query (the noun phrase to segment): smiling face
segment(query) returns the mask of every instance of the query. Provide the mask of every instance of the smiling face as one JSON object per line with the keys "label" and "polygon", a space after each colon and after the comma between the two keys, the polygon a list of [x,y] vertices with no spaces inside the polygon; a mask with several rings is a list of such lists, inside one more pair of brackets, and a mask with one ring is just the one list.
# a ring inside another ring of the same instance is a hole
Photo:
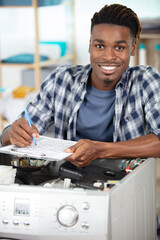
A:
{"label": "smiling face", "polygon": [[98,24],[93,27],[90,42],[89,48],[90,58],[92,68],[91,79],[91,84],[96,88],[102,90],[113,90],[120,79],[122,75],[126,70],[129,64],[130,56],[133,56],[135,51],[136,42],[133,38],[130,32],[130,29],[124,26],[115,25],[111,24]]}

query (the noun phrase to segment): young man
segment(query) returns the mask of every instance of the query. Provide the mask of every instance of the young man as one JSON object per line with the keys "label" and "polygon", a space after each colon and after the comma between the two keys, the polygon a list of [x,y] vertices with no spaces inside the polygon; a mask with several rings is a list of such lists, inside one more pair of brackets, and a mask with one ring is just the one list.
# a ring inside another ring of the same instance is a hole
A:
{"label": "young man", "polygon": [[141,30],[141,26],[137,16],[132,10],[124,6],[118,4],[114,4],[109,6],[105,6],[99,12],[94,14],[91,24],[91,34],[89,46],[90,60],[92,64],[85,66],[58,66],[43,83],[39,93],[34,101],[27,106],[27,108],[33,124],[33,128],[30,128],[27,122],[24,118],[24,111],[21,117],[9,127],[4,130],[1,139],[2,145],[13,144],[23,147],[32,144],[32,137],[37,137],[45,132],[49,125],[53,123],[55,128],[54,137],[78,141],[79,142],[65,151],[74,153],[66,159],[80,168],[91,163],[95,159],[100,158],[121,159],[139,157],[160,157],[160,75],[155,72],[150,66],[138,66],[131,68],[129,66],[130,56],[133,56],[135,52],[136,42],[139,38]]}

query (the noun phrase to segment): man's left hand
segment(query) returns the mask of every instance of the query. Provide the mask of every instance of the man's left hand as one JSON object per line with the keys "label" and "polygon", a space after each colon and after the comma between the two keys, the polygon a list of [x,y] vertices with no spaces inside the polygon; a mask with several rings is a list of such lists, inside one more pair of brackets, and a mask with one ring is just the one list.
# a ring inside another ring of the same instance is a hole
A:
{"label": "man's left hand", "polygon": [[73,154],[64,160],[69,161],[78,167],[83,167],[88,165],[94,160],[100,157],[99,154],[99,146],[100,142],[88,140],[89,139],[81,139],[74,145],[69,148],[68,148],[64,151],[68,153],[73,153]]}

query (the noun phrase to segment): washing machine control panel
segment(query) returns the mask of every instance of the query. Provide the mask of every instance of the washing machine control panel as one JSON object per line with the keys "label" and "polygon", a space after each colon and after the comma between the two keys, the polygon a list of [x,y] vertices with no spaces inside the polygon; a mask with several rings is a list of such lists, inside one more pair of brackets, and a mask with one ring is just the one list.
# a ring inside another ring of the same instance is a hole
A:
{"label": "washing machine control panel", "polygon": [[[53,239],[53,237],[60,237],[61,240],[67,236],[71,239],[80,239],[75,237],[83,235],[88,236],[94,236],[96,240],[101,235],[107,236],[108,229],[109,209],[109,194],[100,191],[96,191],[80,189],[60,189],[48,188],[33,186],[20,186],[16,184],[14,185],[0,185],[0,236],[5,237],[10,237],[18,239],[33,239],[38,236],[38,239]],[[98,222],[94,220],[98,218]]]}

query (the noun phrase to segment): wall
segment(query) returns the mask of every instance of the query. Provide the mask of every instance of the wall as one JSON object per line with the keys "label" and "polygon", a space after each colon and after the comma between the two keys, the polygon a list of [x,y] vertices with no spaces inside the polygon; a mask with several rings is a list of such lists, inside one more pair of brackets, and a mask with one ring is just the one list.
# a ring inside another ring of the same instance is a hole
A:
{"label": "wall", "polygon": [[[35,41],[35,31],[34,12],[33,8],[1,8],[0,11],[0,58],[4,59],[8,57],[23,53],[30,53],[34,54],[35,49],[34,45]],[[42,7],[38,9],[39,20],[39,24],[41,27],[39,30],[40,41],[67,41],[67,39],[71,38],[71,19],[70,8],[63,5],[58,5],[56,6]],[[20,81],[22,68],[4,67],[6,68],[2,68],[2,72],[3,86],[7,88],[9,87],[13,89],[19,85]],[[40,54],[55,58],[59,57],[60,53],[60,48],[56,45],[48,45],[44,47],[44,45],[40,45]],[[71,47],[69,45],[68,49]]]}
{"label": "wall", "polygon": [[[90,20],[93,15],[95,11],[99,11],[105,4],[117,3],[118,2],[132,8],[138,15],[141,18],[151,17],[151,18],[160,16],[160,0],[140,0],[123,0],[119,1],[109,0],[75,0],[75,41],[77,52],[77,64],[89,64],[89,56],[88,49],[90,34]],[[34,52],[34,35],[35,37],[34,28],[33,13],[32,9],[17,9],[0,9],[0,57],[6,57],[23,52],[27,53]],[[64,13],[63,8],[57,7],[56,10],[49,8],[44,10],[40,10],[40,14],[42,13],[43,17],[40,18],[41,28],[40,34],[41,40],[50,40],[53,36],[57,41],[57,39],[64,40],[69,33],[64,30],[63,19]],[[8,68],[3,68],[2,73],[3,79],[3,83],[4,87],[8,87],[12,89],[16,87],[20,84],[21,74],[22,69]],[[56,14],[61,16],[61,21],[56,21]]]}

